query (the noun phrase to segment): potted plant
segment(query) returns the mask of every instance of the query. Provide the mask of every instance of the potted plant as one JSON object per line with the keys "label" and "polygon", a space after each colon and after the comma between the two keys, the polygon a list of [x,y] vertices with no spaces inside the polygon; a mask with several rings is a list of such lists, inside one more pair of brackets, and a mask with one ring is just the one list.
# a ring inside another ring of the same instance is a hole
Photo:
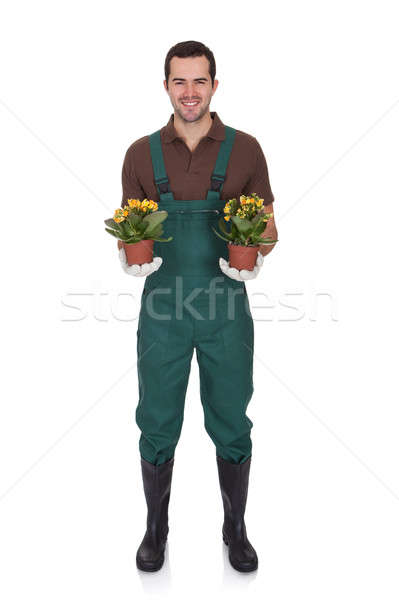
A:
{"label": "potted plant", "polygon": [[[248,196],[242,194],[238,202],[236,198],[229,199],[225,205],[224,210],[225,216],[220,218],[218,222],[220,233],[213,227],[214,232],[222,239],[228,242],[229,260],[229,265],[239,270],[243,269],[252,270],[255,265],[258,252],[262,244],[273,244],[278,241],[262,235],[266,227],[267,222],[273,215],[273,213],[265,213],[263,205],[264,200],[254,193]],[[226,226],[226,222],[230,222],[229,230]]]}
{"label": "potted plant", "polygon": [[158,211],[158,203],[145,198],[141,201],[137,199],[128,199],[127,204],[122,207],[115,210],[114,217],[104,221],[107,227],[105,229],[108,233],[121,241],[126,253],[126,258],[128,265],[148,263],[153,261],[153,247],[154,241],[167,242],[173,239],[172,236],[166,239],[161,237],[163,234],[162,222],[167,218],[168,214],[165,210]]}

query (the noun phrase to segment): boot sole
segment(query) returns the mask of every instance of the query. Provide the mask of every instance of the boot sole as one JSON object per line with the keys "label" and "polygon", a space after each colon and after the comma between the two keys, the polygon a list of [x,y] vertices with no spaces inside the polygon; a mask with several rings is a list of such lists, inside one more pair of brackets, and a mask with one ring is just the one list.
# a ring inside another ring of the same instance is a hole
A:
{"label": "boot sole", "polygon": [[163,557],[156,563],[151,563],[141,562],[136,556],[136,564],[137,568],[143,571],[148,572],[154,572],[160,570],[163,565],[164,561],[164,557]]}
{"label": "boot sole", "polygon": [[136,565],[140,570],[148,572],[152,572],[160,570],[163,565],[164,561],[166,545],[166,541],[162,543],[161,550],[162,553],[157,561],[145,561],[141,560],[139,556],[139,552],[136,553]]}
{"label": "boot sole", "polygon": [[[230,556],[229,554],[229,560],[234,569],[240,572],[250,572],[256,570],[258,567],[258,563],[257,561],[255,565],[242,566],[244,565],[237,564],[232,562]],[[223,542],[228,546],[229,545],[227,540],[223,533]]]}

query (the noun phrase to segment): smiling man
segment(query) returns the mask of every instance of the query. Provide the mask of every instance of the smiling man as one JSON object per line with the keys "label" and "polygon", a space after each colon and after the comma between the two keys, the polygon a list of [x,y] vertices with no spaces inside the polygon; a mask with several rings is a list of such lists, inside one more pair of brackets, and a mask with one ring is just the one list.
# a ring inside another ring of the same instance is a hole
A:
{"label": "smiling man", "polygon": [[[230,268],[226,244],[212,232],[228,199],[254,193],[263,198],[265,212],[273,212],[273,199],[265,157],[256,137],[224,124],[216,112],[210,112],[210,104],[217,87],[215,59],[212,52],[200,42],[188,41],[173,46],[166,55],[164,88],[174,109],[167,124],[160,129],[135,141],[127,150],[122,170],[123,206],[129,198],[153,199],[169,214],[164,226],[165,237],[173,236],[173,242],[154,242],[154,261],[148,264],[127,266],[124,248],[118,243],[122,266],[127,274],[146,277],[142,296],[137,338],[139,400],[136,411],[136,422],[141,431],[139,444],[144,490],[148,509],[146,532],[137,552],[137,567],[148,572],[161,569],[168,532],[168,510],[175,451],[182,428],[185,398],[194,347],[200,371],[200,396],[204,411],[205,428],[214,444],[224,513],[222,532],[232,566],[239,571],[252,571],[258,567],[258,557],[247,536],[244,518],[252,452],[250,432],[253,423],[245,414],[253,392],[253,361],[254,327],[244,281],[257,277],[265,255],[275,246],[262,245],[254,271],[240,271]],[[273,217],[268,222],[263,236],[277,240],[275,221]],[[231,303],[235,309],[231,318]],[[213,309],[209,309],[211,297]]]}

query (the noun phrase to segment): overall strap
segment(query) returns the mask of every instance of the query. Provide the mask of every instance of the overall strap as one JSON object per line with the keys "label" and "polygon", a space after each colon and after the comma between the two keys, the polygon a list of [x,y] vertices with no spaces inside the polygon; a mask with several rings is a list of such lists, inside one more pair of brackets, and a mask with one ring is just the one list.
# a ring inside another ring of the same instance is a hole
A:
{"label": "overall strap", "polygon": [[216,201],[220,200],[220,193],[223,187],[227,167],[234,141],[236,132],[234,128],[225,125],[225,138],[221,143],[218,154],[214,170],[211,177],[211,188],[207,194],[207,200]]}
{"label": "overall strap", "polygon": [[[208,191],[206,200],[215,201],[220,200],[220,193],[223,187],[227,167],[233,145],[236,132],[234,128],[225,125],[225,139],[221,142],[214,170],[211,176],[211,189]],[[169,182],[165,167],[161,142],[160,129],[149,136],[150,149],[155,182],[159,194],[160,200],[174,200],[173,193],[170,188]]]}
{"label": "overall strap", "polygon": [[149,136],[150,148],[153,169],[155,182],[161,201],[170,200],[174,199],[172,191],[171,191],[165,167],[161,142],[160,129]]}

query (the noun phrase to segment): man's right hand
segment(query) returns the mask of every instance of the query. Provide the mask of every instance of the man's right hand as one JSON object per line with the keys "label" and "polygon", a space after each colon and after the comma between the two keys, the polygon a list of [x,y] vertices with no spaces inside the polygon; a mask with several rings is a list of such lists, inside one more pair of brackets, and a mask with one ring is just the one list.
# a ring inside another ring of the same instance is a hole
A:
{"label": "man's right hand", "polygon": [[123,269],[128,275],[139,276],[146,276],[159,269],[163,261],[162,257],[154,257],[152,263],[145,263],[141,265],[135,264],[129,266],[126,259],[126,254],[124,249],[122,245],[122,242],[118,241],[119,255],[120,262]]}

